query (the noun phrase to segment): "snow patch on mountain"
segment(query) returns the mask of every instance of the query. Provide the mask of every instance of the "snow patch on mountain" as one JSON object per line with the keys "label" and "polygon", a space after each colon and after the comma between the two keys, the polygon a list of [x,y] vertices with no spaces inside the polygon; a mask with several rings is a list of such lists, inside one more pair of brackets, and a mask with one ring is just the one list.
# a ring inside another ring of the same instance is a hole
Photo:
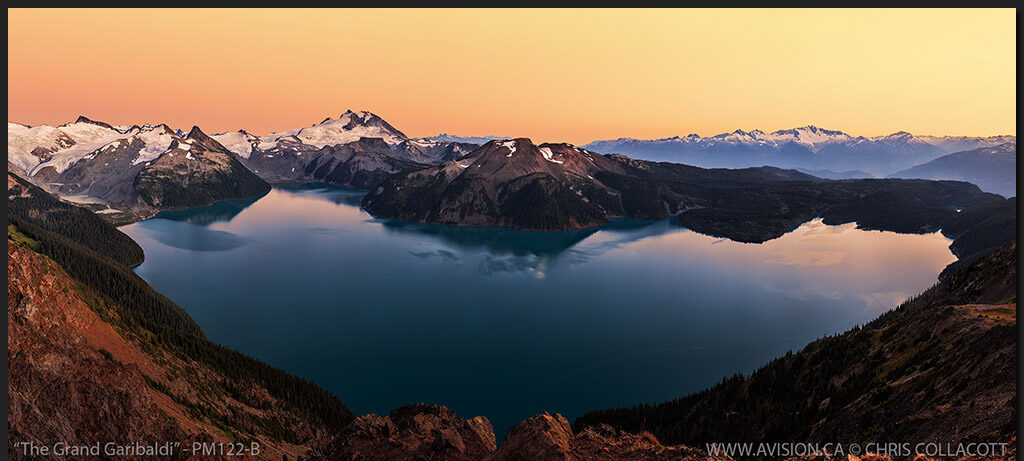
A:
{"label": "snow patch on mountain", "polygon": [[554,155],[552,151],[549,147],[538,147],[544,159],[550,162],[558,164],[563,164],[565,160],[558,160],[554,159]]}
{"label": "snow patch on mountain", "polygon": [[77,122],[54,127],[43,125],[33,127],[9,122],[8,127],[8,159],[15,165],[32,174],[40,168],[46,166],[52,166],[60,172],[64,171],[68,166],[90,153],[114,140],[126,136],[116,129],[88,122]]}
{"label": "snow patch on mountain", "polygon": [[269,150],[276,146],[280,139],[293,136],[303,143],[319,148],[357,141],[361,138],[382,138],[386,144],[393,145],[398,144],[407,139],[405,135],[374,114],[364,111],[356,112],[348,111],[336,119],[329,118],[317,124],[308,127],[278,132],[259,137],[258,149]]}
{"label": "snow patch on mountain", "polygon": [[217,141],[230,151],[242,158],[248,159],[255,145],[259,145],[259,138],[242,130],[237,131],[222,133],[211,135],[211,137]]}
{"label": "snow patch on mountain", "polygon": [[144,142],[145,146],[139,153],[138,157],[135,158],[132,163],[133,166],[137,164],[154,160],[169,149],[171,143],[177,135],[172,133],[168,130],[162,129],[149,129],[141,132],[133,136]]}
{"label": "snow patch on mountain", "polygon": [[514,153],[515,153],[517,149],[515,140],[510,140],[506,141],[500,142],[496,145],[506,148],[510,151],[507,155],[507,157],[512,157]]}

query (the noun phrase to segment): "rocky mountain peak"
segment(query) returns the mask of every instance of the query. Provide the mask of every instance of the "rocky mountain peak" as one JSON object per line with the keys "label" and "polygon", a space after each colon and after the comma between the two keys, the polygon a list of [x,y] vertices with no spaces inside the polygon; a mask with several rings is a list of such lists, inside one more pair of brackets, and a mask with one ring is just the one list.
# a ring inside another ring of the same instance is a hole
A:
{"label": "rocky mountain peak", "polygon": [[358,151],[389,152],[391,147],[385,142],[383,138],[377,137],[361,137],[356,141],[347,145]]}
{"label": "rocky mountain peak", "polygon": [[197,126],[193,126],[185,137],[186,139],[190,139],[195,140],[201,142],[213,142],[213,140],[208,136]]}
{"label": "rocky mountain peak", "polygon": [[156,132],[164,134],[181,136],[181,134],[172,129],[166,124],[160,124],[152,127],[151,126],[151,130]]}
{"label": "rocky mountain peak", "polygon": [[908,139],[913,138],[912,134],[906,131],[899,131],[892,134],[885,136],[885,139],[890,140],[904,139]]}
{"label": "rocky mountain peak", "polygon": [[74,122],[76,124],[81,123],[85,123],[99,126],[113,130],[117,130],[113,126],[104,122],[96,121],[88,118],[80,114]]}

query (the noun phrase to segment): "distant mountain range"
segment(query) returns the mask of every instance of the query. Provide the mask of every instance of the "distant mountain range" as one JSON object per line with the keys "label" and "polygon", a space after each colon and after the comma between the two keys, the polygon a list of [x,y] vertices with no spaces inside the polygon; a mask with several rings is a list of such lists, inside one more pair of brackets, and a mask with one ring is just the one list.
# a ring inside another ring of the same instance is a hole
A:
{"label": "distant mountain range", "polygon": [[972,150],[945,155],[929,162],[895,173],[889,176],[895,178],[911,178],[967,181],[975,184],[984,190],[1000,194],[1006,197],[1016,196],[1016,144],[1014,140],[994,147],[984,147]]}
{"label": "distant mountain range", "polygon": [[437,141],[447,142],[468,143],[481,145],[493,140],[510,139],[514,137],[506,136],[476,136],[464,137],[444,133],[426,138]]}
{"label": "distant mountain range", "polygon": [[687,136],[650,140],[626,138],[590,142],[582,147],[600,153],[616,153],[640,159],[675,162],[710,168],[738,168],[767,165],[783,168],[800,168],[810,170],[825,169],[838,172],[850,170],[859,170],[878,176],[888,175],[951,153],[1015,142],[1015,136],[994,136],[988,137],[920,136],[901,131],[890,135],[874,137],[853,136],[840,131],[822,129],[814,126],[796,128],[768,133],[757,130],[747,132],[740,130],[708,137],[692,134]]}
{"label": "distant mountain range", "polygon": [[[593,142],[581,148],[563,144],[534,144],[525,138],[463,137],[446,134],[425,138],[411,138],[374,113],[347,111],[336,118],[327,118],[317,124],[258,136],[243,130],[206,135],[198,126],[186,133],[163,124],[117,126],[84,117],[57,127],[8,123],[8,169],[60,195],[86,194],[145,217],[159,210],[203,205],[217,200],[247,197],[269,189],[269,183],[320,181],[370,190],[397,176],[419,171],[441,171],[458,185],[467,180],[453,177],[467,161],[475,168],[465,179],[489,172],[488,188],[514,183],[537,196],[563,192],[557,206],[573,206],[541,219],[533,200],[523,202],[520,210],[534,217],[493,216],[484,222],[505,225],[534,229],[585,227],[623,213],[626,202],[612,205],[609,197],[629,193],[594,179],[596,170],[619,172],[622,165],[632,165],[626,157],[605,157],[601,153],[623,154],[634,159],[674,162],[703,167],[744,168],[763,165],[800,170],[779,175],[809,180],[866,178],[890,175],[906,178],[953,179],[975,182],[990,191],[1013,196],[1015,188],[1015,136],[979,138],[915,136],[904,132],[870,139],[810,126],[771,133],[738,131],[706,138],[695,135],[656,140],[623,139]],[[490,189],[475,198],[474,207],[494,207],[507,200],[527,200],[497,195]],[[446,216],[439,209],[437,218],[420,217],[416,220],[470,222],[476,214]],[[501,158],[493,152],[507,145],[523,150],[521,155]],[[556,183],[527,180],[530,174],[550,172]],[[385,206],[386,200],[373,193],[369,202],[374,210]],[[961,151],[971,151],[943,160],[938,158]],[[404,216],[408,210],[395,210],[392,216]]]}

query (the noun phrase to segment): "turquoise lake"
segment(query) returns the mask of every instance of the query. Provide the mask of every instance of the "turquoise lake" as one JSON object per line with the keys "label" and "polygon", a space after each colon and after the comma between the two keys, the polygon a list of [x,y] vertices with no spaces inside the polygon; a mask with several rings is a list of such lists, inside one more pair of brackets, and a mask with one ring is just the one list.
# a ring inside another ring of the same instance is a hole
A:
{"label": "turquoise lake", "polygon": [[559,412],[571,420],[589,410],[672,399],[705,388],[734,373],[748,373],[772,359],[824,335],[838,333],[865,322],[933,284],[943,267],[955,259],[941,233],[910,235],[856,229],[856,225],[829,226],[816,219],[773,241],[745,244],[695,233],[670,220],[647,222],[620,220],[602,228],[568,232],[529,232],[498,228],[438,226],[373,218],[357,206],[364,192],[327,186],[276,187],[260,199],[221,202],[212,206],[173,212],[120,228],[145,248],[146,260],[135,272],[190,313],[210,339],[320,384],[341,398],[356,414],[383,413],[412,402],[444,404],[463,417],[488,416],[500,442],[509,426],[542,411]]}

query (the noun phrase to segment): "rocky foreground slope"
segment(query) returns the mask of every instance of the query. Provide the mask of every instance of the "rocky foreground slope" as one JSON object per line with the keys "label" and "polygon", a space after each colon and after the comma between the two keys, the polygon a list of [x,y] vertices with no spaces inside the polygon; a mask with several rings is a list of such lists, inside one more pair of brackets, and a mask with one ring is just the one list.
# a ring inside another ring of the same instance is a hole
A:
{"label": "rocky foreground slope", "polygon": [[258,443],[265,455],[278,458],[285,454],[299,455],[351,421],[353,416],[338,398],[309,382],[207,340],[199,326],[180,307],[156,292],[127,266],[140,262],[142,255],[132,240],[86,209],[64,203],[9,174],[8,221],[8,412],[9,459],[25,459],[24,443],[51,447],[56,443],[93,444],[106,441],[117,444],[169,442]]}
{"label": "rocky foreground slope", "polygon": [[278,400],[261,384],[238,382],[217,369],[128,327],[110,300],[68,275],[56,262],[30,249],[39,243],[16,230],[9,230],[8,253],[8,413],[9,459],[22,459],[24,454],[16,444],[25,442],[48,446],[58,442],[76,445],[90,445],[99,442],[131,443],[252,441],[258,443],[265,454],[279,458],[282,454],[300,455],[307,445],[328,436],[327,427],[301,410]]}
{"label": "rocky foreground slope", "polygon": [[635,434],[618,431],[607,425],[592,426],[575,433],[563,415],[544,413],[530,418],[510,428],[501,446],[497,447],[492,427],[486,416],[462,419],[443,406],[416,404],[393,410],[388,417],[374,414],[361,416],[339,433],[327,446],[300,459],[310,460],[374,460],[431,459],[461,461],[631,460],[693,460],[712,461],[729,459],[723,456],[709,455],[705,450],[681,446],[664,446],[650,433]]}

